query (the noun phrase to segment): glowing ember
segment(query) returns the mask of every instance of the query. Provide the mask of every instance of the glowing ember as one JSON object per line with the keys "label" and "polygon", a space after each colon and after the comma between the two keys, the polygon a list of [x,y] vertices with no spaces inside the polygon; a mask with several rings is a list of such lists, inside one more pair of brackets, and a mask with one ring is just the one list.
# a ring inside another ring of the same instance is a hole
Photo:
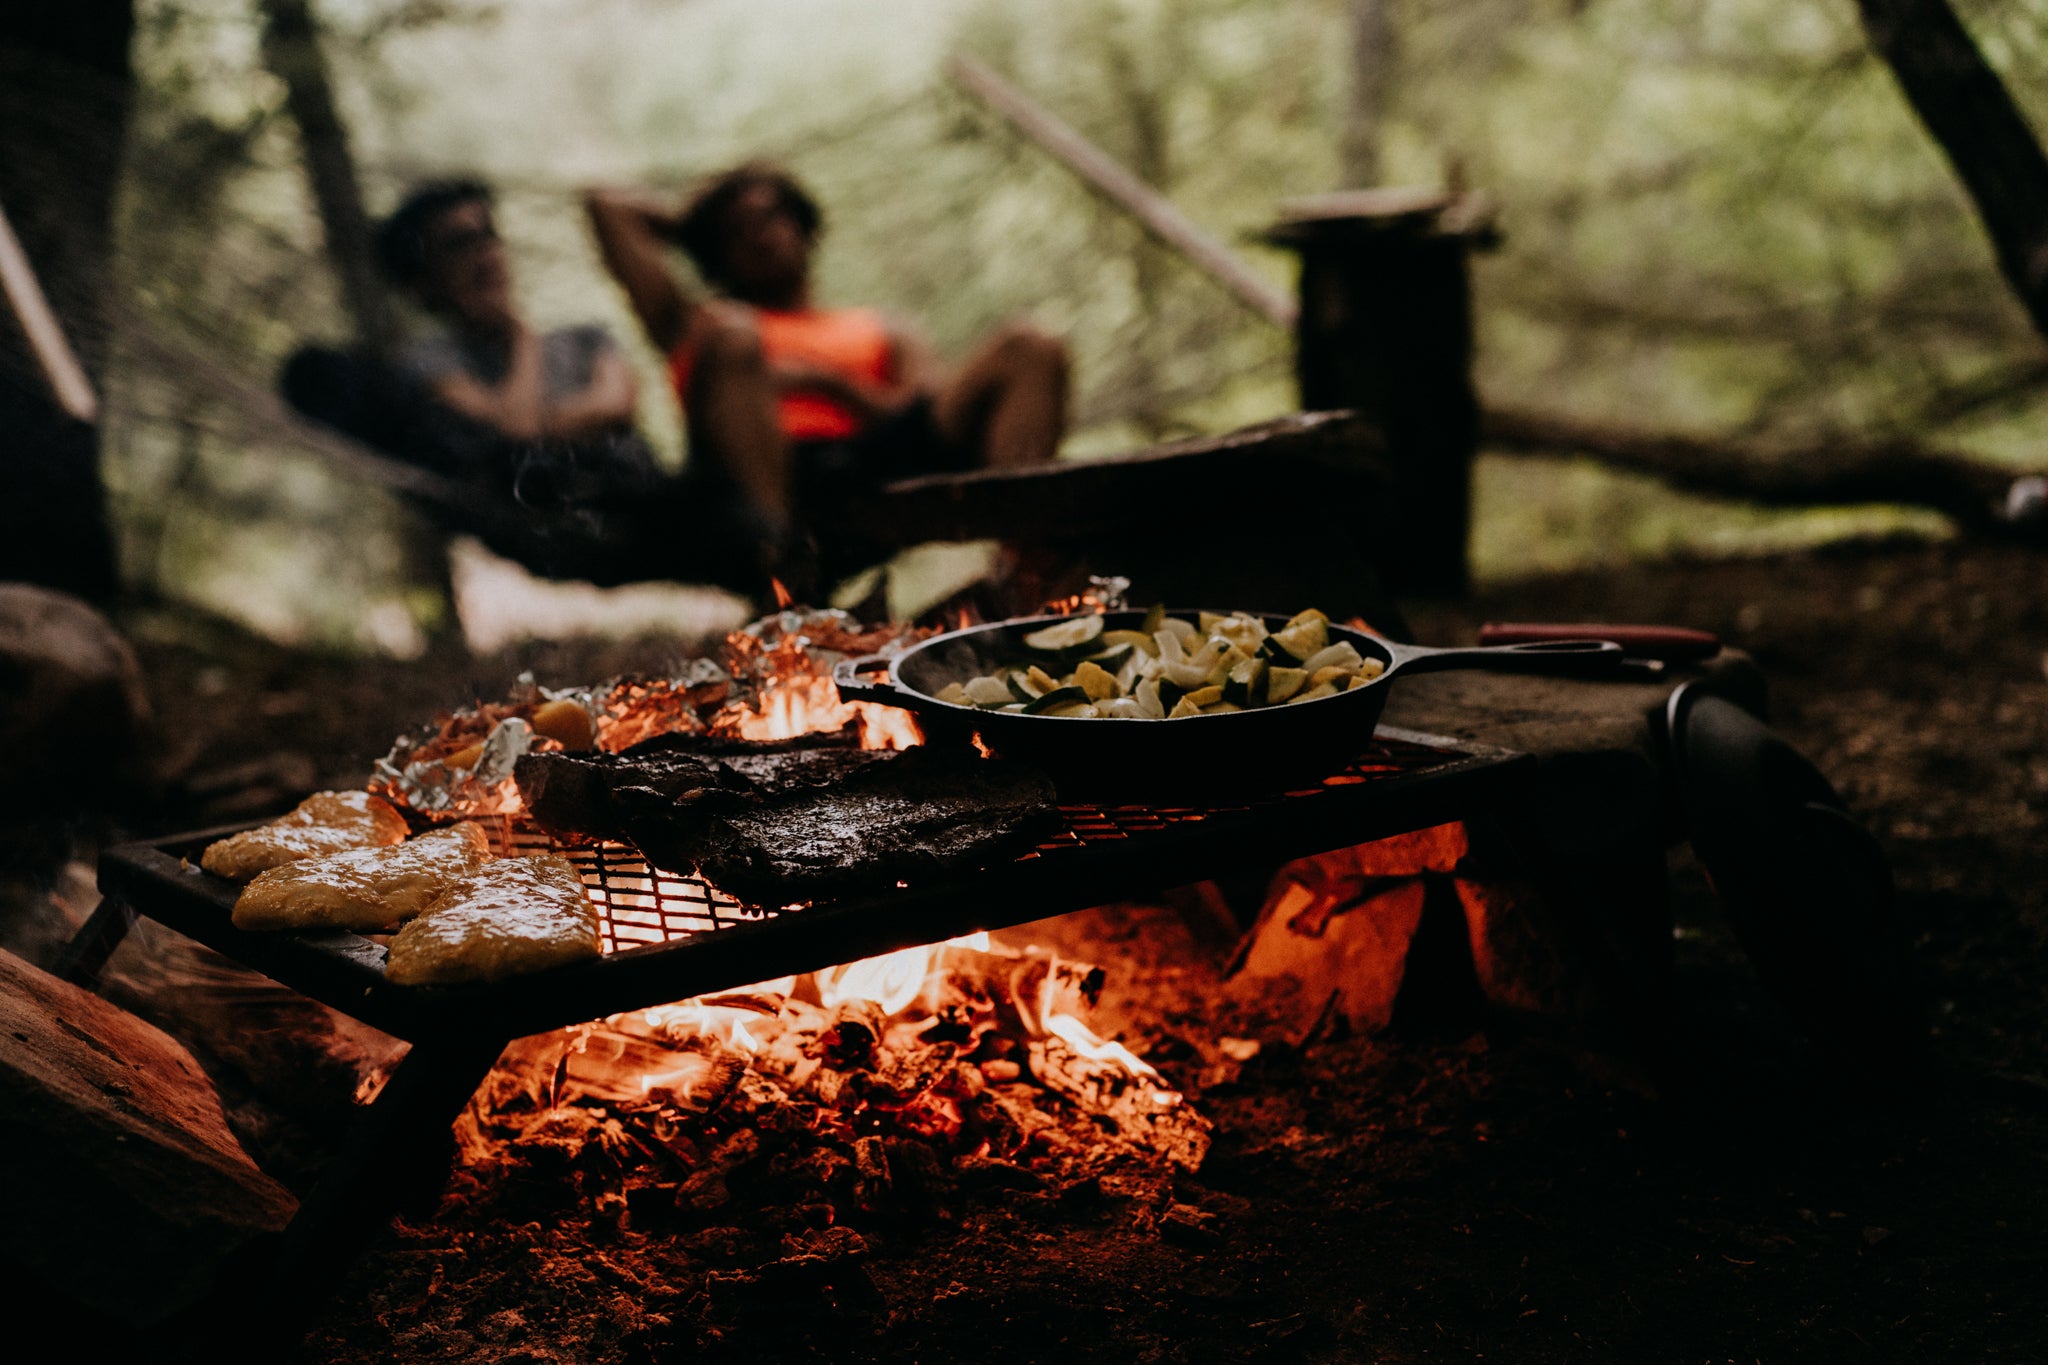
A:
{"label": "glowing ember", "polygon": [[1064,1041],[1079,1055],[1091,1061],[1110,1063],[1122,1067],[1135,1075],[1154,1080],[1161,1079],[1156,1071],[1121,1044],[1100,1039],[1079,1020],[1070,1015],[1057,1013],[1046,1016],[1045,1023],[1048,1032]]}
{"label": "glowing ember", "polygon": [[865,1131],[910,1135],[952,1153],[1028,1161],[1052,1140],[1045,1111],[1072,1114],[1082,1136],[1055,1143],[1065,1153],[1142,1154],[1193,1169],[1207,1150],[1209,1125],[1135,1052],[1090,1030],[1081,1015],[1100,988],[1101,972],[1039,952],[1009,953],[976,934],[726,993],[642,1010],[513,1044],[482,1089],[463,1125],[465,1149],[473,1160],[490,1159],[504,1143],[579,1122],[564,1111],[597,1104],[614,1117],[644,1111],[652,1121],[717,1123],[740,1105],[763,1121],[761,1105],[789,1111],[777,1124],[800,1122],[822,1141],[849,1141]]}

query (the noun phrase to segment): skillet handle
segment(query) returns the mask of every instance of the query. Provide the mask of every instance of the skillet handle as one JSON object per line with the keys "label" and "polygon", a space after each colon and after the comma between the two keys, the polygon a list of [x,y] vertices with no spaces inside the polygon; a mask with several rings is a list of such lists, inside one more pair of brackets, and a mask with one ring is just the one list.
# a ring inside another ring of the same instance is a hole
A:
{"label": "skillet handle", "polygon": [[833,682],[841,701],[859,701],[915,710],[915,696],[892,686],[885,678],[878,682],[864,680],[859,676],[862,672],[887,666],[890,656],[882,654],[841,659],[834,663],[832,674]]}
{"label": "skillet handle", "polygon": [[1388,671],[1403,670],[1414,673],[1464,669],[1521,671],[1571,675],[1599,675],[1616,671],[1626,655],[1622,646],[1610,640],[1580,639],[1573,640],[1532,642],[1486,647],[1433,648],[1404,644],[1390,645],[1394,660]]}
{"label": "skillet handle", "polygon": [[1480,627],[1479,642],[1482,646],[1544,642],[1575,639],[1608,639],[1620,644],[1633,657],[1679,662],[1708,658],[1721,650],[1721,640],[1712,633],[1681,627],[1647,625],[1516,623],[1490,622]]}

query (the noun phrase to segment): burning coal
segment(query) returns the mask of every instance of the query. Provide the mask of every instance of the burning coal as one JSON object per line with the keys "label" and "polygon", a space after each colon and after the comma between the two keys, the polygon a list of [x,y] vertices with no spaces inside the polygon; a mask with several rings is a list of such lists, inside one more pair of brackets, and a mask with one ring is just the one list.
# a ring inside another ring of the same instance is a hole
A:
{"label": "burning coal", "polygon": [[653,1199],[664,1217],[709,1217],[750,1189],[829,1205],[841,1219],[913,1197],[895,1184],[969,1177],[1066,1184],[1121,1166],[1194,1170],[1207,1152],[1210,1125],[1141,1057],[1091,1031],[1084,1018],[1103,986],[1101,971],[1036,951],[1005,951],[980,934],[708,997],[642,1010],[519,1041],[507,1049],[458,1126],[468,1164],[546,1159],[597,1160],[611,1172],[600,1201],[633,1189],[643,1214]]}

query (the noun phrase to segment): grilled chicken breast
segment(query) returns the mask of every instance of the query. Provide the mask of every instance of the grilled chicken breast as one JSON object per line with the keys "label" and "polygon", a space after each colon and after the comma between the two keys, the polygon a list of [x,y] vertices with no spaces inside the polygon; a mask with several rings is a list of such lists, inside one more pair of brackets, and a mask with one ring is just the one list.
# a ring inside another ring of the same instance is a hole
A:
{"label": "grilled chicken breast", "polygon": [[244,889],[232,912],[236,927],[259,930],[324,928],[372,931],[409,919],[493,857],[488,842],[475,824],[463,823],[387,847],[360,849],[287,863],[260,873]]}
{"label": "grilled chicken breast", "polygon": [[404,926],[391,944],[385,978],[396,985],[433,985],[491,981],[597,956],[601,950],[598,914],[573,866],[559,857],[545,855],[492,861],[456,884],[417,918]]}
{"label": "grilled chicken breast", "polygon": [[401,843],[409,832],[402,816],[390,803],[365,791],[315,793],[284,818],[211,844],[202,854],[201,865],[207,872],[244,883],[263,871],[295,861],[359,849],[375,848]]}

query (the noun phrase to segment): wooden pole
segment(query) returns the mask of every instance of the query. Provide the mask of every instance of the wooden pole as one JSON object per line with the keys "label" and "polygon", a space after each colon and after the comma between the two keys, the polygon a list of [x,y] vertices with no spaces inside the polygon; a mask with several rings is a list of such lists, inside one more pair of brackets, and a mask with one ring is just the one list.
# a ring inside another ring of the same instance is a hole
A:
{"label": "wooden pole", "polygon": [[97,399],[91,384],[70,345],[61,324],[49,304],[36,275],[3,210],[0,210],[0,286],[57,404],[74,420],[89,427],[97,421]]}
{"label": "wooden pole", "polygon": [[1388,0],[1348,0],[1350,64],[1342,148],[1343,188],[1364,188],[1377,184],[1380,180],[1382,131],[1391,64],[1392,26]]}
{"label": "wooden pole", "polygon": [[1084,136],[970,56],[955,53],[947,60],[947,74],[961,89],[1003,118],[1026,138],[1062,163],[1092,190],[1134,217],[1152,235],[1205,271],[1248,308],[1280,328],[1294,327],[1296,303],[1256,273],[1243,259],[1188,218],[1171,200],[1133,175]]}

